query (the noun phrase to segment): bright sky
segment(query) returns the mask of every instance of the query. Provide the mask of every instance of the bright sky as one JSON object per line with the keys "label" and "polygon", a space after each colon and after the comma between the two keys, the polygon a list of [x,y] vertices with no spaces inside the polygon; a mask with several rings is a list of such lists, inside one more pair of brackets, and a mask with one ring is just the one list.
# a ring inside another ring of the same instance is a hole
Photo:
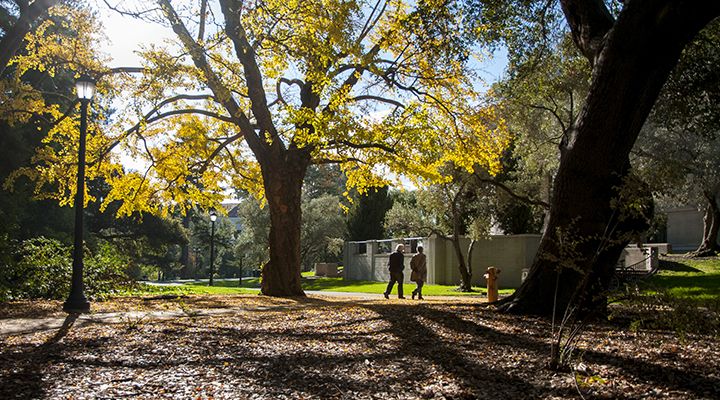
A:
{"label": "bright sky", "polygon": [[109,42],[104,46],[103,51],[112,57],[113,61],[111,67],[135,67],[140,66],[140,58],[134,53],[140,49],[142,45],[155,44],[161,44],[165,39],[172,38],[172,31],[166,27],[155,24],[148,23],[131,17],[123,16],[114,11],[108,10],[104,4],[100,3],[100,17],[105,30],[105,34],[109,38]]}

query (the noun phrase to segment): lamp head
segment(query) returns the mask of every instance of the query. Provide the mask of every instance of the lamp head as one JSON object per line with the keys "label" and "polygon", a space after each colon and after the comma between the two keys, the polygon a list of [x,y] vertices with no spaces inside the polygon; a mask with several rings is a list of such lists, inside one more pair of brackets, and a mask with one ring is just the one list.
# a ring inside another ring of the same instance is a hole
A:
{"label": "lamp head", "polygon": [[217,215],[215,211],[211,211],[210,214],[210,220],[213,222],[215,222],[217,218]]}
{"label": "lamp head", "polygon": [[96,81],[87,75],[82,75],[77,79],[75,84],[76,88],[77,95],[80,100],[91,100],[96,92]]}

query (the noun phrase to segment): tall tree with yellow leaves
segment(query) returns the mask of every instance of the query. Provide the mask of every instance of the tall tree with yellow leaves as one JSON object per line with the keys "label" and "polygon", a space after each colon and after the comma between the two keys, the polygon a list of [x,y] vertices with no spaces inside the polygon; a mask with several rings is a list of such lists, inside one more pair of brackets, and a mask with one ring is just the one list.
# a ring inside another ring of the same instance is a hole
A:
{"label": "tall tree with yellow leaves", "polygon": [[347,185],[362,193],[369,187],[386,185],[399,173],[420,181],[444,181],[439,168],[449,162],[467,170],[481,168],[495,173],[499,167],[498,157],[508,141],[507,130],[492,108],[481,106],[473,74],[467,62],[471,56],[457,31],[464,25],[453,2],[430,2],[321,0],[315,1],[281,0],[200,2],[159,0],[154,8],[120,11],[168,25],[176,35],[178,47],[148,47],[144,53],[146,74],[134,81],[132,99],[141,119],[125,114],[133,122],[116,141],[146,160],[147,169],[109,176],[114,189],[105,201],[124,200],[123,212],[146,211],[161,212],[195,203],[210,208],[220,202],[224,185],[246,190],[268,204],[271,222],[269,238],[270,260],[263,270],[262,293],[280,296],[304,295],[300,283],[301,188],[308,167],[313,164],[338,164],[348,178]]}

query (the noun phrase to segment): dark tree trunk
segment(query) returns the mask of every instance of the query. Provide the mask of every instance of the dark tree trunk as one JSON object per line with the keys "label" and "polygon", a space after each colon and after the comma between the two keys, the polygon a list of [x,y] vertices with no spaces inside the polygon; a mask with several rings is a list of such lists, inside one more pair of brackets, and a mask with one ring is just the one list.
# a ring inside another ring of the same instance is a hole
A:
{"label": "dark tree trunk", "polygon": [[[689,3],[682,1],[634,0],[629,2],[606,34],[598,38],[576,38],[576,43],[586,54],[589,49],[599,51],[588,56],[594,64],[591,86],[583,109],[561,144],[560,166],[554,181],[553,194],[548,224],[528,277],[514,295],[501,302],[501,308],[507,311],[526,314],[552,315],[554,307],[561,315],[569,306],[596,307],[605,305],[604,289],[622,250],[630,239],[629,233],[642,227],[641,218],[629,218],[622,212],[623,204],[617,202],[620,188],[629,173],[629,153],[647,116],[671,70],[677,62],[683,48],[699,30],[720,13],[720,2]],[[584,6],[601,2],[590,0],[565,0],[562,7],[574,34],[598,33],[609,15]]]}
{"label": "dark tree trunk", "polygon": [[453,248],[455,252],[458,259],[458,267],[461,277],[460,290],[464,292],[468,292],[472,290],[471,284],[471,280],[472,276],[465,259],[462,249],[460,245],[460,239],[458,235],[454,235],[452,239]]}
{"label": "dark tree trunk", "polygon": [[[191,257],[191,250],[190,248],[192,243],[189,239],[186,243],[182,244],[180,258],[180,262],[183,266],[181,273],[181,277],[186,279],[192,277],[190,272],[193,268]],[[189,232],[190,226],[191,214],[188,212],[182,219],[182,226]]]}
{"label": "dark tree trunk", "polygon": [[462,226],[462,216],[458,204],[460,197],[464,191],[465,185],[464,183],[452,198],[451,207],[453,226],[453,232],[451,240],[453,245],[454,250],[458,259],[458,267],[461,277],[460,290],[464,292],[469,292],[472,290],[471,285],[471,273],[466,263],[460,243],[460,238]]}
{"label": "dark tree trunk", "polygon": [[720,246],[718,246],[718,232],[720,229],[720,208],[718,205],[718,199],[717,194],[710,191],[705,191],[704,194],[708,202],[704,216],[703,239],[701,245],[690,255],[697,257],[704,257],[715,256],[720,250]]}
{"label": "dark tree trunk", "polygon": [[301,226],[301,190],[303,181],[309,162],[309,156],[304,152],[298,150],[285,152],[284,158],[274,158],[263,166],[262,170],[266,197],[269,209],[271,221],[269,238],[270,254],[270,261],[263,267],[261,290],[263,294],[274,296],[304,296],[301,284],[301,253],[300,248]]}

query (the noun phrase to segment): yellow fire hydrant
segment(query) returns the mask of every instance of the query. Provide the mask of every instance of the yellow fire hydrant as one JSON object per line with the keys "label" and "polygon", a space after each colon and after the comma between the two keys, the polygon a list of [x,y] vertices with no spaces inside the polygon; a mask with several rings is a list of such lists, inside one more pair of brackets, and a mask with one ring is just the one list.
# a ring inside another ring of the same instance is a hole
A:
{"label": "yellow fire hydrant", "polygon": [[498,275],[501,271],[495,267],[487,267],[487,271],[484,275],[484,277],[487,281],[487,295],[489,304],[498,300],[498,285],[497,283]]}

